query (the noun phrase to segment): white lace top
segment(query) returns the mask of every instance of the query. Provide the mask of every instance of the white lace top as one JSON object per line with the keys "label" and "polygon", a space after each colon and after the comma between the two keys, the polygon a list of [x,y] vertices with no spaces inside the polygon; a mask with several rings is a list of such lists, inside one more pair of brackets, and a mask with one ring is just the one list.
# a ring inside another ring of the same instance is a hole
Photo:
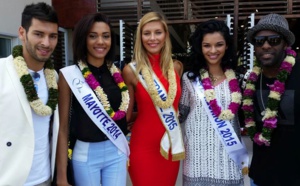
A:
{"label": "white lace top", "polygon": [[[243,177],[241,171],[235,163],[230,159],[217,135],[214,130],[211,123],[193,86],[193,80],[187,79],[187,73],[184,73],[182,81],[182,94],[179,107],[181,120],[185,120],[182,124],[184,134],[184,140],[186,152],[186,158],[183,163],[184,185],[213,185],[218,186],[231,185],[243,185]],[[223,109],[228,107],[230,101],[230,92],[228,82],[229,81],[225,80],[215,87],[215,91],[217,99]],[[237,117],[235,119],[230,121],[238,136],[240,137],[239,127]]]}

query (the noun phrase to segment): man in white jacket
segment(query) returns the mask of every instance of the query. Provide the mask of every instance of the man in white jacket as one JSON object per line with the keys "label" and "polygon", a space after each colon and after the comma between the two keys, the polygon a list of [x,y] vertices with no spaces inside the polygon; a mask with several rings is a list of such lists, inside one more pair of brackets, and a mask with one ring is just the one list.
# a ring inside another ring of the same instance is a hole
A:
{"label": "man in white jacket", "polygon": [[57,104],[58,97],[57,80],[57,74],[53,67],[50,57],[56,47],[58,40],[58,20],[57,15],[53,8],[45,3],[26,5],[22,13],[22,22],[19,31],[19,37],[22,42],[22,46],[16,46],[9,57],[0,59],[0,165],[0,185],[8,185],[15,186],[28,185],[49,186],[53,177],[56,150],[57,136],[59,123]]}

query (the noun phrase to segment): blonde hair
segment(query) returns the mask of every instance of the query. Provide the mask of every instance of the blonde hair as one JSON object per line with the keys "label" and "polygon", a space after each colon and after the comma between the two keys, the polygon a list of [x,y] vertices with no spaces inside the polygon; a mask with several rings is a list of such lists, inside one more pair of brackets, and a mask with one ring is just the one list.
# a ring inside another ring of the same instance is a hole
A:
{"label": "blonde hair", "polygon": [[148,68],[152,74],[152,69],[148,56],[147,52],[142,42],[142,32],[143,26],[150,22],[157,21],[161,22],[166,33],[165,43],[161,50],[160,55],[160,66],[162,70],[163,75],[167,78],[167,72],[170,63],[173,63],[172,56],[172,51],[171,40],[170,40],[168,27],[165,20],[162,15],[156,12],[147,12],[140,20],[140,22],[137,28],[135,41],[134,50],[134,54],[133,59],[136,63],[137,72],[139,73],[143,68]]}

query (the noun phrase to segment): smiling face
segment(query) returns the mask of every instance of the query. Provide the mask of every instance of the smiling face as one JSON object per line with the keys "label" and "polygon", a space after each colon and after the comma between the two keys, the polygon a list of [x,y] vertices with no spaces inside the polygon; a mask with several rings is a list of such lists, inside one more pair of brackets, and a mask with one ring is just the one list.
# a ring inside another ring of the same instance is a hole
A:
{"label": "smiling face", "polygon": [[[254,46],[255,54],[257,59],[263,66],[270,67],[274,66],[275,67],[279,65],[282,61],[284,57],[285,53],[284,51],[286,50],[287,46],[286,42],[282,39],[280,43],[279,44],[275,46],[271,46],[268,42],[269,41],[265,41],[262,46]],[[264,30],[259,32],[254,36],[268,36],[279,35],[278,33],[273,31],[268,30]]]}
{"label": "smiling face", "polygon": [[27,62],[32,64],[36,63],[36,64],[45,62],[49,59],[55,48],[57,44],[58,40],[58,25],[55,23],[45,21],[41,21],[37,19],[33,18],[30,26],[27,31],[22,27],[19,28],[19,36],[22,41],[23,45],[23,55],[26,61]]}
{"label": "smiling face", "polygon": [[96,66],[100,66],[96,64],[103,64],[105,57],[109,51],[111,47],[111,31],[109,25],[103,22],[95,22],[88,33],[87,38],[87,58],[88,62]]}
{"label": "smiling face", "polygon": [[144,25],[141,32],[142,37],[142,41],[143,45],[146,50],[148,54],[159,54],[165,43],[166,35],[166,33],[162,23],[159,21],[153,21]]}
{"label": "smiling face", "polygon": [[226,41],[225,40],[223,36],[220,32],[214,32],[212,33],[208,33],[204,35],[202,42],[202,52],[208,66],[215,65],[220,65],[223,57],[225,54],[227,47]]}

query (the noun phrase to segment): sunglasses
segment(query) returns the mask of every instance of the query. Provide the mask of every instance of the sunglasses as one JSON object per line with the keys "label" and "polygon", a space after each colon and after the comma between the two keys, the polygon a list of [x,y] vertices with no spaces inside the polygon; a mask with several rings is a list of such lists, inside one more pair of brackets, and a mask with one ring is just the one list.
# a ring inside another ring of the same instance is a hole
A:
{"label": "sunglasses", "polygon": [[34,88],[35,86],[36,91],[38,91],[38,83],[40,79],[40,74],[36,72],[33,72],[31,75],[33,79],[34,83]]}
{"label": "sunglasses", "polygon": [[270,46],[276,46],[280,44],[282,40],[282,36],[278,35],[272,35],[268,36],[258,36],[254,37],[253,42],[254,45],[258,47],[262,47],[264,44],[266,40]]}

